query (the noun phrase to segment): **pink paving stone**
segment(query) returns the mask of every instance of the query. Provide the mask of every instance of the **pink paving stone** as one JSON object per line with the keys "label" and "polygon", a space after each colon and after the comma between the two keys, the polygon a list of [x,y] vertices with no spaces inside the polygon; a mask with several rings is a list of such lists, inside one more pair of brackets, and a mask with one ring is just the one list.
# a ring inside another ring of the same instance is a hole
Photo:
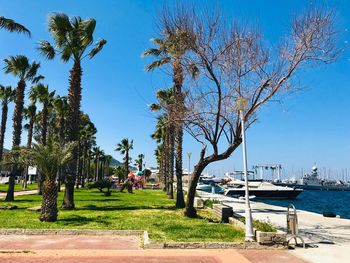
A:
{"label": "pink paving stone", "polygon": [[306,261],[304,261],[291,254],[288,251],[282,250],[242,250],[238,252],[240,253],[247,258],[250,262],[255,263],[306,263]]}
{"label": "pink paving stone", "polygon": [[13,250],[34,250],[57,249],[94,249],[117,250],[123,250],[127,249],[138,250],[139,249],[140,238],[135,236],[87,236],[65,235],[0,235],[0,249]]}
{"label": "pink paving stone", "polygon": [[51,263],[83,263],[114,263],[118,262],[127,263],[221,263],[222,261],[214,257],[187,256],[171,256],[167,257],[145,256],[141,256],[133,257],[131,254],[129,257],[123,256],[109,256],[91,257],[87,258],[83,257],[60,257],[56,258],[38,257],[23,257],[17,258],[1,257],[0,255],[1,262],[32,263],[50,262]]}

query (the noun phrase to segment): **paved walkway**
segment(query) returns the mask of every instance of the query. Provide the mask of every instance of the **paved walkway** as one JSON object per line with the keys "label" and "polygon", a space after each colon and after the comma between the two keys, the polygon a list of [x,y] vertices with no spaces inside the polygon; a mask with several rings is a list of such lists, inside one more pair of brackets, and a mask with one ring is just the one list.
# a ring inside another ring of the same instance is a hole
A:
{"label": "paved walkway", "polygon": [[[18,196],[27,195],[35,194],[39,191],[37,190],[28,190],[26,191],[18,191],[14,192],[14,196]],[[5,197],[6,197],[6,194],[8,193],[4,192],[0,192],[0,198]]]}
{"label": "paved walkway", "polygon": [[[309,249],[296,249],[293,253],[306,259],[311,262],[323,263],[333,262],[350,262],[350,257],[348,253],[350,250],[350,220],[338,218],[328,218],[324,217],[320,214],[299,210],[297,211],[300,234],[309,246]],[[258,202],[251,202],[251,207],[254,220],[255,219],[269,221],[278,228],[286,232],[286,215],[287,209],[282,207],[270,205]],[[234,211],[244,217],[245,209],[245,204],[244,200],[237,200],[239,199],[225,197],[221,195],[211,194],[201,192],[200,195],[204,198],[208,198],[221,200],[224,204],[232,207]]]}
{"label": "paved walkway", "polygon": [[75,236],[45,235],[41,236],[37,235],[0,235],[0,262],[38,263],[45,262],[55,263],[68,262],[114,262],[137,263],[268,263],[279,263],[284,261],[290,263],[304,263],[306,262],[284,250],[233,250],[235,249],[221,250],[198,249],[190,250],[165,249],[145,250],[139,248],[140,237],[134,236]]}

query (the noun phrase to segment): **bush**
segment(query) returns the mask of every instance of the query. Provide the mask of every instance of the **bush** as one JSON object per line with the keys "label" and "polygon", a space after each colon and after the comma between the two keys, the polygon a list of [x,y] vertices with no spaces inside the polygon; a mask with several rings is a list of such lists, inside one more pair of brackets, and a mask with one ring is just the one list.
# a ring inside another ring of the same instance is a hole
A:
{"label": "bush", "polygon": [[[268,221],[258,220],[253,220],[253,227],[259,231],[266,232],[277,232],[277,229],[267,220]],[[234,217],[243,223],[245,223],[245,218],[243,217]]]}
{"label": "bush", "polygon": [[[111,180],[99,180],[95,182],[90,182],[92,183],[87,184],[87,188],[90,189],[95,188],[99,189],[99,191],[104,193],[106,196],[110,196],[111,194],[110,189],[112,186],[113,182],[109,181]],[[102,190],[105,188],[107,188],[107,191],[105,192]]]}
{"label": "bush", "polygon": [[218,204],[221,202],[218,200],[214,200],[216,199],[212,200],[208,199],[209,200],[205,200],[204,203],[204,207],[206,207],[213,208],[213,204]]}

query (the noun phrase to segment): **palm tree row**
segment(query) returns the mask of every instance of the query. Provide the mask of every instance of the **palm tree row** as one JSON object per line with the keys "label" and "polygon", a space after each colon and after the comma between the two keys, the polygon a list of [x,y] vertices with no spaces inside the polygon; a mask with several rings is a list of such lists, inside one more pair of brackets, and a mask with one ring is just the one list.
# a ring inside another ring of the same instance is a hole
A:
{"label": "palm tree row", "polygon": [[[165,147],[164,157],[167,163],[165,170],[169,173],[170,195],[172,197],[172,193],[174,158],[175,156],[175,169],[177,182],[176,205],[177,208],[184,208],[185,206],[182,184],[182,177],[183,173],[182,164],[183,123],[183,120],[185,115],[184,96],[182,88],[184,79],[184,72],[182,64],[183,55],[189,50],[189,41],[191,41],[188,31],[168,26],[162,34],[160,38],[151,39],[155,46],[155,47],[144,52],[144,56],[152,56],[158,58],[146,67],[146,71],[150,71],[163,66],[169,65],[172,73],[173,86],[171,107],[169,110],[169,102],[167,111],[168,119],[172,120],[168,126],[168,131],[169,135],[165,134],[165,139],[169,141],[169,147]],[[159,100],[159,91],[157,94]]]}
{"label": "palm tree row", "polygon": [[[56,178],[60,184],[63,179],[65,183],[65,194],[63,208],[74,208],[74,186],[77,178],[80,185],[84,185],[86,179],[92,180],[91,175],[91,170],[97,167],[101,177],[109,174],[109,167],[112,157],[107,155],[99,154],[97,163],[90,162],[94,157],[91,149],[96,146],[95,135],[97,131],[87,115],[80,111],[81,97],[81,80],[82,74],[81,61],[87,57],[92,58],[101,51],[107,41],[102,39],[94,43],[93,36],[96,24],[95,19],[88,19],[84,20],[79,17],[72,17],[56,12],[49,17],[48,27],[54,41],[54,46],[47,41],[41,41],[38,48],[40,53],[48,59],[53,59],[56,54],[60,56],[63,62],[73,61],[73,66],[70,72],[68,92],[67,97],[56,96],[54,91],[50,91],[48,86],[40,82],[44,77],[38,74],[41,63],[35,62],[29,62],[28,58],[23,55],[9,56],[5,61],[5,73],[12,74],[19,79],[15,90],[10,87],[0,86],[0,98],[2,102],[2,115],[0,135],[0,160],[2,160],[4,139],[6,127],[8,104],[14,100],[12,152],[18,151],[21,145],[22,125],[23,116],[29,122],[24,126],[28,131],[28,135],[26,148],[29,152],[33,147],[48,155],[52,152],[62,152],[65,145],[71,145],[72,158],[62,158],[68,161],[68,169],[62,166],[65,162],[55,159],[55,166],[56,172],[48,171],[41,159],[32,158],[39,162],[34,164],[38,167],[43,179],[43,211],[44,209],[44,200],[50,199],[50,196],[55,196],[54,189],[60,189],[56,184]],[[13,162],[10,177],[6,201],[14,201],[14,185],[15,177],[20,175],[23,169],[25,180],[28,162],[21,162],[17,157],[17,162]],[[0,16],[0,28],[13,32],[24,33],[30,36],[30,30],[10,19]],[[26,87],[29,83],[34,85],[29,92],[29,104],[26,108],[24,104],[26,92]],[[52,221],[48,217],[44,216],[43,221]],[[41,104],[38,112],[37,103]],[[10,157],[14,155],[10,153]]]}

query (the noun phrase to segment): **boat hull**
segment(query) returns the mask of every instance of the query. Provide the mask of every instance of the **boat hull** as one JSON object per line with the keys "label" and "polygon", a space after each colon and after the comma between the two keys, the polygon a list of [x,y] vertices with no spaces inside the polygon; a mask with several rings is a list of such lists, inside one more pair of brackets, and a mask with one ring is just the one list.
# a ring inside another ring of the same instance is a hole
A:
{"label": "boat hull", "polygon": [[[253,190],[249,190],[249,195],[254,195],[258,199],[296,199],[298,195],[302,192],[302,189],[282,190],[272,190],[274,191],[268,190],[257,190],[251,189]],[[230,196],[236,197],[245,196],[245,190],[241,188],[239,189],[228,189],[225,193],[225,195]]]}
{"label": "boat hull", "polygon": [[276,185],[280,186],[295,187],[299,189],[310,190],[315,190],[334,191],[350,191],[350,187],[349,186],[345,186],[327,185],[317,185],[297,184],[279,183],[273,183]]}

